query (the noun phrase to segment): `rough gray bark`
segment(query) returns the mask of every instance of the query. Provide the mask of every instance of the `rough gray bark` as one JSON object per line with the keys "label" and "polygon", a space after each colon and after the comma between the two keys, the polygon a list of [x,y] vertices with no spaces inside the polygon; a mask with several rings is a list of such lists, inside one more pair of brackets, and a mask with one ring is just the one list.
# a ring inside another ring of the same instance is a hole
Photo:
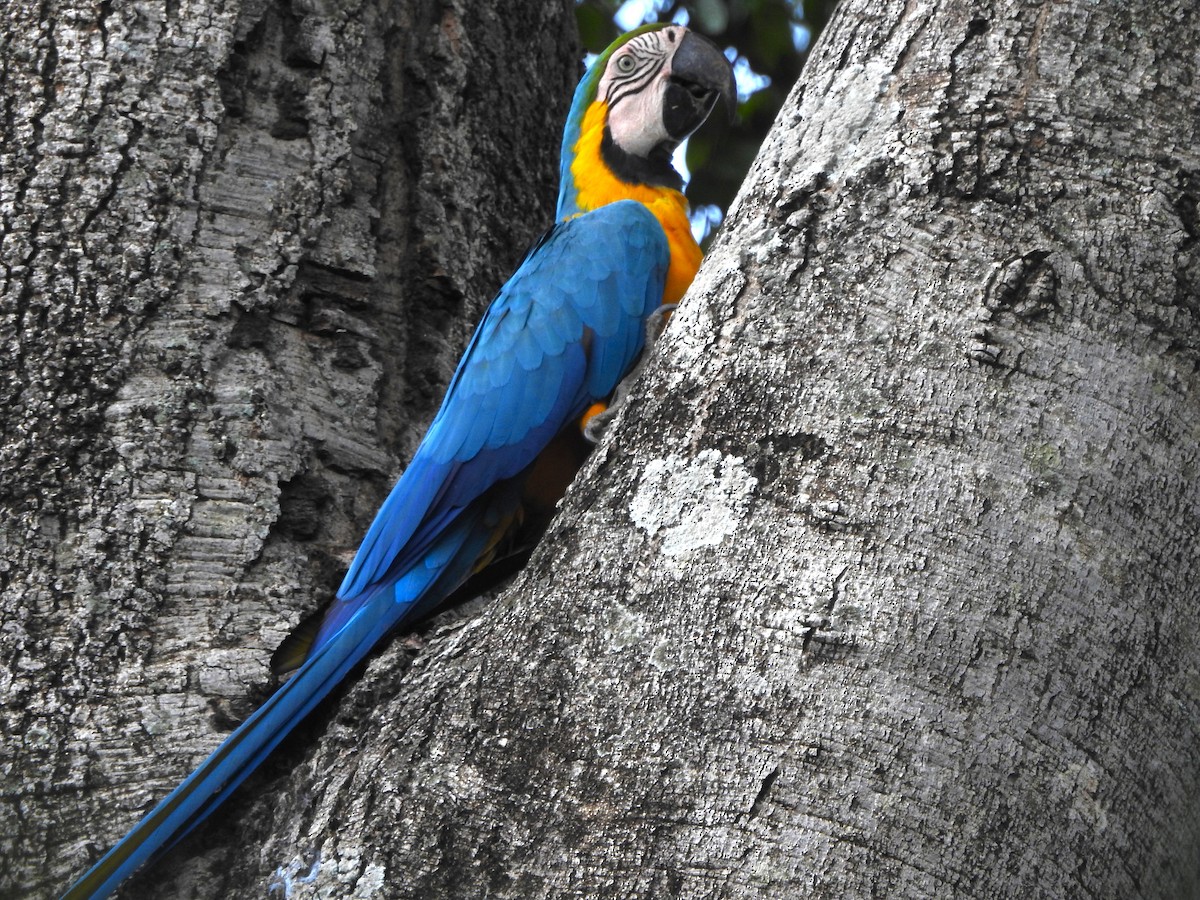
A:
{"label": "rough gray bark", "polygon": [[[0,272],[0,611],[0,896],[53,896],[192,768],[269,690],[268,659],[291,625],[329,598],[364,527],[434,409],[469,331],[492,292],[551,214],[557,174],[557,136],[579,68],[570,4],[506,4],[503,13],[472,2],[80,2],[9,3],[0,30],[2,268]],[[230,896],[215,876],[208,889]]]}

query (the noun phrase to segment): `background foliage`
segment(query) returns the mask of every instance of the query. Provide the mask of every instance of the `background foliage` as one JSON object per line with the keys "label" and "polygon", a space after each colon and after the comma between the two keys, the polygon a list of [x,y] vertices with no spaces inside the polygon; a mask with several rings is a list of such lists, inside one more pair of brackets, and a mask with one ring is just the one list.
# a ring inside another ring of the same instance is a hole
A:
{"label": "background foliage", "polygon": [[649,21],[676,21],[710,37],[734,62],[739,85],[739,109],[735,123],[729,124],[719,115],[688,142],[687,165],[692,177],[687,193],[695,211],[715,224],[730,204],[761,144],[799,74],[812,44],[828,20],[838,0],[578,0],[577,15],[583,45],[591,54],[601,51],[620,33]]}

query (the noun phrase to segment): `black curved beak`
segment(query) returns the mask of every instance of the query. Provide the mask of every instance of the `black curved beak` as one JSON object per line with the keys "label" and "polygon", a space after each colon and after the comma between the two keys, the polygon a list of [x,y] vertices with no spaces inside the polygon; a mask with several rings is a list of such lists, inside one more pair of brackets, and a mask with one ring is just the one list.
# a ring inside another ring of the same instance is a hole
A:
{"label": "black curved beak", "polygon": [[721,97],[725,100],[731,122],[737,107],[737,95],[732,66],[717,46],[703,36],[687,30],[672,58],[670,79],[666,92],[663,119],[666,130],[674,142],[682,141],[703,124]]}

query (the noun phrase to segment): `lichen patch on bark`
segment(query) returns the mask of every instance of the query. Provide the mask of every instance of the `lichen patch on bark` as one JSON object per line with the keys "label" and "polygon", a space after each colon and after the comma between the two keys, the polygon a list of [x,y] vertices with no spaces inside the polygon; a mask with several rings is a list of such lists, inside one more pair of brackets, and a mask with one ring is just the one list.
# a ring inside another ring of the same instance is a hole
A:
{"label": "lichen patch on bark", "polygon": [[630,506],[630,514],[637,526],[652,536],[661,536],[660,552],[667,557],[684,557],[718,545],[736,530],[740,521],[746,516],[750,500],[757,481],[746,469],[742,457],[727,456],[709,448],[690,458],[674,455],[653,460],[647,465]]}

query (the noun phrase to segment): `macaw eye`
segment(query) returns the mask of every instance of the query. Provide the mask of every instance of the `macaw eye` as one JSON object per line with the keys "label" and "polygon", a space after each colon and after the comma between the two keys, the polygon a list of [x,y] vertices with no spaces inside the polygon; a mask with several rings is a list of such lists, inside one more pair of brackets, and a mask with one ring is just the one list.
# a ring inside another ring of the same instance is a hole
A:
{"label": "macaw eye", "polygon": [[636,66],[636,61],[631,55],[624,55],[617,58],[616,63],[617,70],[622,74],[628,74],[632,73]]}

